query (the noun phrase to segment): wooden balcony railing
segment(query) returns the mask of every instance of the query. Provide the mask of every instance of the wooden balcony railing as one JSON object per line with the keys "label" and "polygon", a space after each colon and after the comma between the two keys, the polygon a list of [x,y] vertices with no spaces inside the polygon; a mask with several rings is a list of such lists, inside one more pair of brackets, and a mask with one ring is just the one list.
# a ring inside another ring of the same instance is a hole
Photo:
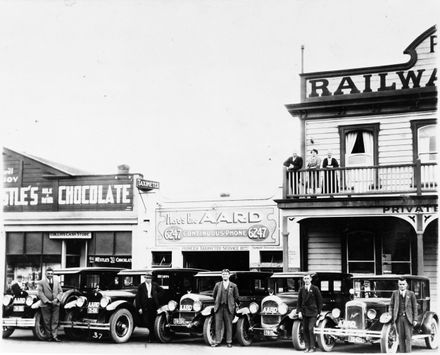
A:
{"label": "wooden balcony railing", "polygon": [[397,194],[415,194],[420,195],[427,192],[433,192],[437,191],[437,185],[438,175],[436,163],[421,163],[419,159],[415,164],[389,165],[324,169],[290,171],[284,167],[283,170],[283,198],[314,197],[326,197],[360,195]]}

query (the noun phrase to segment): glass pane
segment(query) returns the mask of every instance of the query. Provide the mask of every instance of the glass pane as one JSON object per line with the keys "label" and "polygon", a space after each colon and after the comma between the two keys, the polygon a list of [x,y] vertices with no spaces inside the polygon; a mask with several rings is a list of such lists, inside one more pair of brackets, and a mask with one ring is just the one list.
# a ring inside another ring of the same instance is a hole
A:
{"label": "glass pane", "polygon": [[359,260],[374,260],[374,234],[367,232],[355,232],[348,235],[348,261]]}
{"label": "glass pane", "polygon": [[349,273],[374,273],[374,262],[350,262],[348,263],[349,269]]}
{"label": "glass pane", "polygon": [[44,233],[43,236],[43,254],[48,255],[57,255],[61,254],[61,247],[62,243],[61,240],[51,239],[49,239],[49,237],[48,233]]}
{"label": "glass pane", "polygon": [[96,251],[95,255],[113,255],[114,245],[114,233],[112,232],[97,232],[95,236],[96,240]]}
{"label": "glass pane", "polygon": [[24,253],[24,233],[7,233],[6,252],[9,255],[23,255]]}
{"label": "glass pane", "polygon": [[116,232],[115,245],[115,255],[132,255],[132,237],[131,232],[127,231],[128,232]]}
{"label": "glass pane", "polygon": [[428,162],[436,160],[436,125],[430,125],[419,128],[418,133],[418,148],[419,156],[422,162]]}

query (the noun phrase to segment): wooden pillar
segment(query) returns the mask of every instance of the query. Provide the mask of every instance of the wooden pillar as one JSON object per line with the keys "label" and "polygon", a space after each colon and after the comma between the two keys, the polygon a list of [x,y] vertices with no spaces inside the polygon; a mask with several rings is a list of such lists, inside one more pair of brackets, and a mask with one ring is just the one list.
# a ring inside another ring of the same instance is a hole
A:
{"label": "wooden pillar", "polygon": [[421,214],[417,215],[417,224],[416,222],[417,230],[416,234],[417,236],[417,274],[420,275],[424,275],[424,259],[423,238],[423,216],[424,215]]}
{"label": "wooden pillar", "polygon": [[283,272],[287,272],[288,270],[289,257],[288,242],[288,238],[289,234],[288,229],[288,217],[284,216],[282,218],[282,226],[283,246]]}

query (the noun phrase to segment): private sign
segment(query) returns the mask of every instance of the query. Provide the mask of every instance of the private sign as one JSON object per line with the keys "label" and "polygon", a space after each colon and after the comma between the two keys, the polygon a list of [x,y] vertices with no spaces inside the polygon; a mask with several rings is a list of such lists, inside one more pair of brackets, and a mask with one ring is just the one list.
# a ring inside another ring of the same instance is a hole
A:
{"label": "private sign", "polygon": [[140,179],[140,178],[136,180],[136,187],[141,190],[147,190],[158,189],[160,188],[160,184],[159,182],[142,179]]}

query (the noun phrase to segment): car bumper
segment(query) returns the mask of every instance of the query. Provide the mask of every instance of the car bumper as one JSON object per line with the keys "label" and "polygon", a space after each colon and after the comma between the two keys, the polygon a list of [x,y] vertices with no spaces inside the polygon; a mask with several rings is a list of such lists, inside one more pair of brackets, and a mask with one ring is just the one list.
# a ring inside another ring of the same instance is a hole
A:
{"label": "car bumper", "polygon": [[75,321],[69,322],[65,321],[61,321],[60,323],[64,328],[71,329],[69,328],[76,329],[99,330],[106,331],[110,331],[110,323],[100,323],[96,322],[80,321]]}
{"label": "car bumper", "polygon": [[314,327],[314,335],[328,335],[340,338],[353,337],[361,338],[376,339],[381,339],[381,331],[374,331],[361,329],[339,328],[325,328],[323,329]]}
{"label": "car bumper", "polygon": [[276,337],[280,336],[278,326],[272,327],[266,327],[256,326],[250,328],[251,332],[257,335],[261,335],[269,337]]}
{"label": "car bumper", "polygon": [[3,318],[2,322],[3,326],[12,327],[29,328],[33,328],[35,325],[35,318],[17,318],[12,317],[8,318]]}

